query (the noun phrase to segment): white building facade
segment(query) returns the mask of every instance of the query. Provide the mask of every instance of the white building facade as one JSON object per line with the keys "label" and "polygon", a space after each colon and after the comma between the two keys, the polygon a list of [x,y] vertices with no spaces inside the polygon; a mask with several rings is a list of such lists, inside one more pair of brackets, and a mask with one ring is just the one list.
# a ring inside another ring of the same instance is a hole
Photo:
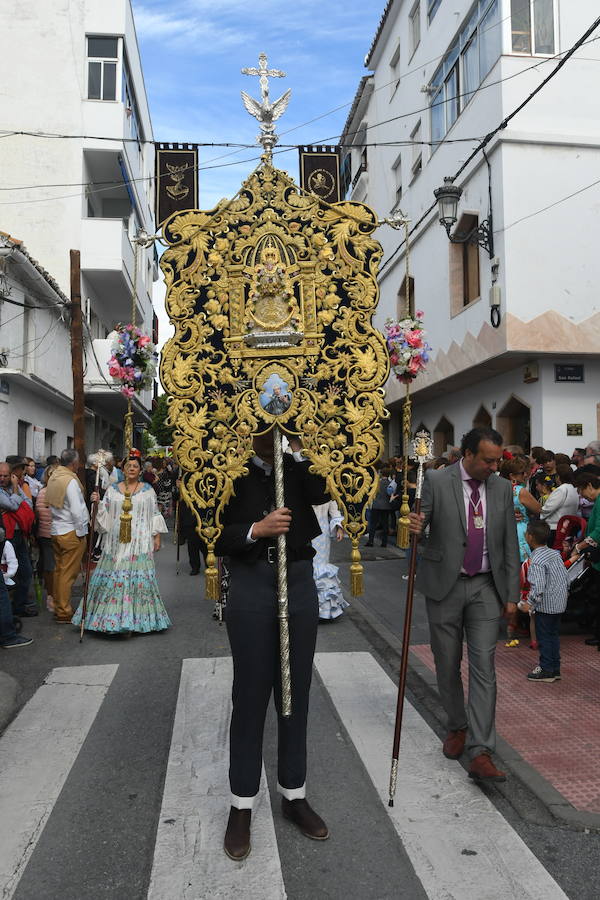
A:
{"label": "white building facade", "polygon": [[[434,436],[436,454],[456,443],[475,424],[490,424],[502,432],[507,444],[536,445],[567,452],[600,437],[600,255],[597,248],[600,225],[600,106],[589,101],[589,86],[596,83],[600,48],[597,42],[587,41],[532,101],[478,153],[454,181],[462,190],[454,238],[491,224],[494,248],[450,241],[439,223],[433,191],[457,173],[482,138],[494,130],[544,79],[597,17],[597,4],[589,0],[573,3],[557,0],[389,0],[365,62],[372,73],[362,78],[341,142],[353,145],[343,167],[349,197],[372,206],[381,219],[401,210],[411,220],[409,288],[412,308],[422,310],[433,354],[427,369],[413,384],[414,426],[425,426]],[[401,233],[384,226],[376,233],[384,248],[377,324],[400,315],[405,303],[405,257]],[[392,415],[388,429],[388,452],[399,451],[403,386],[390,379],[386,400]],[[490,302],[499,306],[492,324]]]}
{"label": "white building facade", "polygon": [[[112,386],[106,365],[110,352],[109,334],[117,324],[130,322],[135,263],[133,238],[140,226],[153,234],[154,151],[153,136],[130,0],[73,0],[67,5],[36,0],[29,4],[7,3],[0,7],[3,49],[0,60],[2,131],[8,133],[0,141],[0,169],[3,173],[0,203],[0,229],[26,245],[31,257],[51,273],[63,295],[70,296],[70,249],[80,250],[85,363],[86,445],[90,451],[100,446],[121,450],[125,400]],[[45,454],[60,452],[72,440],[72,426],[62,406],[49,398],[40,410],[26,380],[42,354],[49,384],[71,401],[69,328],[56,328],[47,339],[36,325],[28,357],[12,350],[6,323],[14,311],[0,299],[0,351],[7,349],[7,363],[0,375],[9,385],[6,401],[19,409],[7,415],[11,433],[1,438],[10,453],[19,448],[33,457],[40,447],[33,434],[49,432],[55,437],[45,445]],[[152,249],[138,252],[136,323],[148,333],[153,331],[152,286],[158,275],[157,257]],[[135,422],[141,428],[148,421],[153,398],[150,391],[135,400]],[[16,421],[30,421],[31,428],[24,445],[13,426]],[[33,295],[25,293],[25,305],[36,306]]]}

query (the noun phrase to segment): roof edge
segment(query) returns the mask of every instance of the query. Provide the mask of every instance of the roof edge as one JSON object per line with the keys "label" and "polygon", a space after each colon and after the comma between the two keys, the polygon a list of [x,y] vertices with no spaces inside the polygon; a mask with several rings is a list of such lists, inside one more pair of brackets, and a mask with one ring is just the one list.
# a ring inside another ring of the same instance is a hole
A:
{"label": "roof edge", "polygon": [[9,249],[16,253],[20,254],[25,260],[43,279],[51,289],[63,303],[70,304],[70,300],[62,291],[58,283],[50,274],[27,250],[22,240],[13,237],[8,233],[0,230],[0,248]]}

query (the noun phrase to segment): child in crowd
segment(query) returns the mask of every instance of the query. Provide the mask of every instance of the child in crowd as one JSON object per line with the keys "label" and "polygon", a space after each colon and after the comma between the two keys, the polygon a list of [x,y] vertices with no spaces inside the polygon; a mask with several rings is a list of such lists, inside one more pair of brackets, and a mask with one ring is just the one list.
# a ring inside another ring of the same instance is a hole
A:
{"label": "child in crowd", "polygon": [[543,521],[531,520],[528,525],[525,537],[531,551],[531,558],[527,576],[530,586],[528,601],[521,600],[518,605],[521,610],[535,615],[536,635],[539,647],[539,664],[527,676],[528,680],[549,683],[560,680],[560,642],[559,633],[561,617],[567,606],[568,582],[566,568],[559,552],[548,547],[551,536],[550,527]]}

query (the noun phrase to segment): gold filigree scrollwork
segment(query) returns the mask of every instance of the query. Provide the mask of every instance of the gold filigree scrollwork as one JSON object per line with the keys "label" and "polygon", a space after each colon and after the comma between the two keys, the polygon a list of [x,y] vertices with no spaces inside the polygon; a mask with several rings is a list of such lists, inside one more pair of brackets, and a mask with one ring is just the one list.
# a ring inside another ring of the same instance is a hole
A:
{"label": "gold filigree scrollwork", "polygon": [[209,581],[214,568],[214,548],[222,526],[223,511],[235,489],[235,480],[246,473],[254,436],[277,425],[285,434],[301,436],[312,470],[322,475],[343,513],[345,527],[352,540],[352,583],[359,591],[361,566],[357,540],[365,530],[365,511],[378,486],[374,465],[383,450],[384,389],[389,363],[383,336],[371,324],[378,299],[377,273],[382,250],[372,234],[378,223],[372,211],[361,204],[345,202],[327,206],[314,197],[303,196],[289,177],[266,162],[247,179],[234,201],[223,201],[212,210],[176,214],[163,225],[168,248],[160,259],[167,287],[166,308],[176,332],[163,349],[160,380],[170,397],[169,422],[174,428],[174,452],[184,471],[182,495],[196,514],[199,533],[207,544]]}

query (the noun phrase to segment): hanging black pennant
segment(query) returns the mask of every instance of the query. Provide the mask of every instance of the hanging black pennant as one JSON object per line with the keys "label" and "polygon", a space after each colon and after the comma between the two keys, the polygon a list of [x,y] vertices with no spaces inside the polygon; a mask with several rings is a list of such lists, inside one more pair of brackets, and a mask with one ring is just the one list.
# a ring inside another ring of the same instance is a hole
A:
{"label": "hanging black pennant", "polygon": [[300,169],[300,185],[306,191],[316,195],[327,203],[333,203],[341,201],[340,178],[340,152],[338,147],[334,146],[299,147]]}
{"label": "hanging black pennant", "polygon": [[198,150],[197,145],[189,144],[161,144],[156,145],[156,223],[158,228],[173,213],[198,208]]}

